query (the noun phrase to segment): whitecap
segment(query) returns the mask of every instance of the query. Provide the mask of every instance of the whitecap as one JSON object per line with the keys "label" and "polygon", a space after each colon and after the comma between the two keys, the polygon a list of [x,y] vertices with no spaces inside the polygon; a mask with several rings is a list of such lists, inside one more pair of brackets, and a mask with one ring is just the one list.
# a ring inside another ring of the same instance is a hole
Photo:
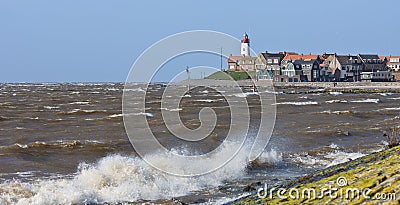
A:
{"label": "whitecap", "polygon": [[176,108],[172,109],[166,108],[160,108],[163,110],[171,111],[172,112],[184,110],[181,108]]}
{"label": "whitecap", "polygon": [[123,114],[112,114],[114,115],[110,115],[107,117],[112,118],[123,117]]}
{"label": "whitecap", "polygon": [[285,102],[275,103],[272,105],[294,105],[298,106],[309,105],[317,105],[318,103],[319,102],[312,101],[308,101],[306,102]]}
{"label": "whitecap", "polygon": [[384,96],[389,96],[394,94],[392,93],[376,93],[379,95]]}
{"label": "whitecap", "polygon": [[54,109],[58,109],[61,107],[57,106],[44,106],[45,109],[53,110]]}
{"label": "whitecap", "polygon": [[143,115],[149,117],[153,117],[155,116],[151,113],[143,112],[139,112],[141,113],[137,113],[134,115]]}
{"label": "whitecap", "polygon": [[72,102],[67,104],[76,105],[85,105],[90,104],[90,102],[84,101],[80,101],[76,102]]}
{"label": "whitecap", "polygon": [[131,89],[125,89],[122,91],[127,92],[141,92],[145,93],[146,91],[144,89],[140,88],[133,88]]}
{"label": "whitecap", "polygon": [[243,97],[241,98],[246,97],[253,95],[259,95],[259,93],[257,92],[244,92],[246,93],[241,93],[235,94],[232,96],[239,97]]}
{"label": "whitecap", "polygon": [[393,108],[383,108],[386,110],[400,110],[400,107],[395,107]]}
{"label": "whitecap", "polygon": [[362,100],[357,100],[351,101],[349,102],[356,103],[378,103],[381,101],[378,99],[366,99]]}
{"label": "whitecap", "polygon": [[204,99],[195,100],[198,102],[207,102],[208,103],[217,102],[218,100]]}
{"label": "whitecap", "polygon": [[275,164],[282,161],[283,157],[282,158],[282,153],[280,153],[273,149],[269,150],[271,151],[265,151],[256,159],[261,163]]}
{"label": "whitecap", "polygon": [[337,96],[335,95],[342,95],[344,93],[340,92],[329,92],[329,94]]}
{"label": "whitecap", "polygon": [[324,101],[329,104],[336,103],[346,103],[349,101],[343,100],[327,100],[329,101]]}

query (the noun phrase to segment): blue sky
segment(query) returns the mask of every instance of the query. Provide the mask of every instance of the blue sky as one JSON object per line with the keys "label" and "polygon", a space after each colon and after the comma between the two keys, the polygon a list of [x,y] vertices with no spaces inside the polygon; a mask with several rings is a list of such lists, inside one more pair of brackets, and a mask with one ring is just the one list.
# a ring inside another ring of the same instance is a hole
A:
{"label": "blue sky", "polygon": [[[251,46],[257,53],[263,51],[295,51],[301,53],[312,53],[335,52],[340,54],[375,53],[382,55],[400,55],[400,27],[396,25],[400,19],[400,1],[396,0],[369,1],[353,0],[320,1],[316,0],[292,1],[177,1],[91,0],[36,0],[1,0],[0,5],[0,82],[124,82],[132,64],[146,48],[161,39],[178,32],[202,29],[219,31],[240,38],[244,32],[248,32],[252,41]],[[184,70],[186,64],[170,66],[159,76],[159,80],[169,79],[173,73]],[[205,65],[219,67],[218,55],[203,59]]]}

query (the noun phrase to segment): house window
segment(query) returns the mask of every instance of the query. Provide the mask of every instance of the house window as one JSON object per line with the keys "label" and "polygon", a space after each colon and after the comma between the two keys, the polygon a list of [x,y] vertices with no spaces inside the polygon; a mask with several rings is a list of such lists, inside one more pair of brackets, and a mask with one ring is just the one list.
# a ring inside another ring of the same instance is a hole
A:
{"label": "house window", "polygon": [[245,48],[243,48],[243,51],[245,51]]}
{"label": "house window", "polygon": [[274,64],[278,64],[279,60],[278,62],[278,59],[274,59]]}

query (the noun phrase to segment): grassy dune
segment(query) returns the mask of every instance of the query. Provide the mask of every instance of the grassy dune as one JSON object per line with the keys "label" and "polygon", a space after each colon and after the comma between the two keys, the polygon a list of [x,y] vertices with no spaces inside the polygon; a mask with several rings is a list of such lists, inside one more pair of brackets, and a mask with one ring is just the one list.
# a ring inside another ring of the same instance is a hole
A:
{"label": "grassy dune", "polygon": [[[349,162],[330,167],[316,173],[308,175],[286,183],[274,188],[270,196],[272,188],[268,187],[266,195],[261,191],[248,197],[237,200],[232,204],[400,204],[400,146],[371,154]],[[315,198],[311,190],[316,190]],[[279,191],[282,197],[277,196]],[[278,188],[282,188],[280,192]]]}

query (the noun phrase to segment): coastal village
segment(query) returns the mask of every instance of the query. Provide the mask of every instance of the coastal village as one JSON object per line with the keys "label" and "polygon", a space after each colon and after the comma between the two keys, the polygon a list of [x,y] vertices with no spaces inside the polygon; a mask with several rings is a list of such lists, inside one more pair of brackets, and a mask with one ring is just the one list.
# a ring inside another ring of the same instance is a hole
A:
{"label": "coastal village", "polygon": [[367,82],[387,82],[400,81],[400,56],[380,56],[377,54],[348,54],[344,55],[335,53],[311,54],[301,54],[294,52],[288,52],[284,51],[275,53],[266,52],[262,52],[257,56],[251,56],[250,51],[250,37],[245,33],[241,42],[241,51],[239,56],[235,56],[231,54],[228,58],[228,65],[227,72],[231,74],[241,72],[247,72],[258,80],[264,80],[271,79],[275,82]]}

